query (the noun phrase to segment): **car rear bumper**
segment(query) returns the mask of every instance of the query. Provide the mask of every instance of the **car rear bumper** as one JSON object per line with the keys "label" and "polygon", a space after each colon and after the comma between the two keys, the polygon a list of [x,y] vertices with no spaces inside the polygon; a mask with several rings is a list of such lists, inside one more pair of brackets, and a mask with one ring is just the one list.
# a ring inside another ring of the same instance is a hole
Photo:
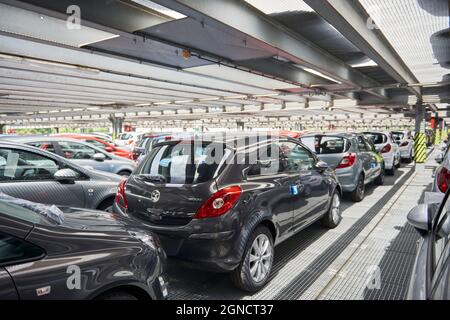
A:
{"label": "car rear bumper", "polygon": [[[189,263],[194,267],[216,272],[226,272],[234,270],[239,264],[241,259],[239,248],[240,233],[231,229],[231,224],[224,220],[230,220],[232,212],[229,212],[226,219],[223,216],[215,218],[199,219],[200,220],[193,219],[188,224],[180,226],[158,225],[154,225],[138,216],[132,217],[140,221],[150,230],[158,235],[162,246],[167,256],[183,260]],[[115,213],[128,215],[121,207],[115,204],[113,209]]]}
{"label": "car rear bumper", "polygon": [[385,169],[390,170],[394,167],[394,162],[395,156],[394,158],[394,153],[389,153],[391,154],[384,154],[382,155],[384,160],[385,165]]}
{"label": "car rear bumper", "polygon": [[399,148],[400,154],[402,159],[403,158],[409,158],[411,155],[411,151],[409,147],[401,147],[403,148]]}
{"label": "car rear bumper", "polygon": [[357,177],[356,175],[353,167],[349,168],[341,169],[336,169],[336,176],[341,187],[343,192],[352,192],[356,189],[357,183]]}

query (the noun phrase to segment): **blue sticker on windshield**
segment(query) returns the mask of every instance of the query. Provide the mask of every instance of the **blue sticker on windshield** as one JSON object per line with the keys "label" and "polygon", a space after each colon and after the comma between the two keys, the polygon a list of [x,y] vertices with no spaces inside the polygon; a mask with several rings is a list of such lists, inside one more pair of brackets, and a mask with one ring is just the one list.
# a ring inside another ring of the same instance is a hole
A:
{"label": "blue sticker on windshield", "polygon": [[376,168],[377,164],[376,162],[372,162],[371,164],[371,168],[373,169]]}
{"label": "blue sticker on windshield", "polygon": [[164,158],[166,159],[161,159],[159,165],[163,167],[168,167],[171,161],[171,159],[169,158]]}
{"label": "blue sticker on windshield", "polygon": [[294,196],[299,194],[298,187],[296,185],[292,185],[291,187],[290,185],[290,191],[291,195],[295,195]]}

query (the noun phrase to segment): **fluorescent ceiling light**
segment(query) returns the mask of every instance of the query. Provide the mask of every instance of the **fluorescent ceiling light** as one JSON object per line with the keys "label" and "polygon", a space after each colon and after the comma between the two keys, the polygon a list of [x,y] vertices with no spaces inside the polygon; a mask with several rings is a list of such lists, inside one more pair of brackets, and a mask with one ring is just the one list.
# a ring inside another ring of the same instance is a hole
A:
{"label": "fluorescent ceiling light", "polygon": [[148,0],[134,0],[132,1],[140,5],[160,13],[168,17],[175,19],[181,19],[186,17],[186,16],[178,12],[165,7]]}
{"label": "fluorescent ceiling light", "polygon": [[351,67],[355,68],[370,67],[374,67],[378,66],[378,64],[372,60],[370,58],[368,61],[360,62],[361,63],[350,64]]}
{"label": "fluorescent ceiling light", "polygon": [[0,4],[0,31],[8,33],[14,34],[66,45],[74,47],[81,47],[90,44],[118,37],[119,35],[80,25],[80,29],[68,29],[66,20],[56,18],[4,4]]}
{"label": "fluorescent ceiling light", "polygon": [[302,69],[307,72],[321,77],[328,80],[332,81],[338,84],[342,84],[343,83],[339,81],[320,72],[313,69],[302,66],[295,64],[293,65],[296,67]]}
{"label": "fluorescent ceiling light", "polygon": [[244,0],[249,4],[266,14],[270,14],[277,13],[293,11],[302,11],[313,12],[314,10],[301,0]]}

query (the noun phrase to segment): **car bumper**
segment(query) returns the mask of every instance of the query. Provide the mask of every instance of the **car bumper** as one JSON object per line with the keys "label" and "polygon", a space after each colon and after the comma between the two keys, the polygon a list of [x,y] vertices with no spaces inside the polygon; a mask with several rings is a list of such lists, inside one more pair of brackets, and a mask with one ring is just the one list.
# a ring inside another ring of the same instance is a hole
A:
{"label": "car bumper", "polygon": [[393,153],[391,154],[383,154],[383,158],[385,165],[385,169],[390,170],[394,167],[394,160],[395,158]]}
{"label": "car bumper", "polygon": [[352,192],[356,189],[357,183],[357,176],[354,170],[354,168],[350,167],[352,168],[338,169],[336,171],[336,176],[341,187],[343,192]]}
{"label": "car bumper", "polygon": [[411,152],[411,150],[407,147],[403,148],[401,148],[399,149],[400,153],[402,159],[410,158]]}
{"label": "car bumper", "polygon": [[[241,256],[239,246],[240,234],[232,229],[230,221],[237,221],[233,217],[236,213],[230,212],[225,216],[198,220],[194,219],[185,225],[179,226],[154,225],[138,216],[133,214],[133,218],[138,220],[144,224],[146,228],[158,235],[162,246],[167,256],[183,260],[194,267],[216,272],[226,272],[234,270],[240,264]],[[115,204],[113,209],[115,213],[129,215],[121,207]]]}

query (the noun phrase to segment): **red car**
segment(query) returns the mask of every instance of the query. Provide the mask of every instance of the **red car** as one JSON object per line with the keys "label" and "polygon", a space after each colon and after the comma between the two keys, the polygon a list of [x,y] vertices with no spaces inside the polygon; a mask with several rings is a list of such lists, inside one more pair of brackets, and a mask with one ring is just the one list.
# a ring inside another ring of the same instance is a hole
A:
{"label": "red car", "polygon": [[51,136],[60,137],[65,137],[84,141],[88,143],[90,143],[108,152],[115,154],[115,155],[129,159],[132,159],[132,155],[131,151],[119,148],[110,143],[107,142],[98,137],[84,134],[55,134]]}

